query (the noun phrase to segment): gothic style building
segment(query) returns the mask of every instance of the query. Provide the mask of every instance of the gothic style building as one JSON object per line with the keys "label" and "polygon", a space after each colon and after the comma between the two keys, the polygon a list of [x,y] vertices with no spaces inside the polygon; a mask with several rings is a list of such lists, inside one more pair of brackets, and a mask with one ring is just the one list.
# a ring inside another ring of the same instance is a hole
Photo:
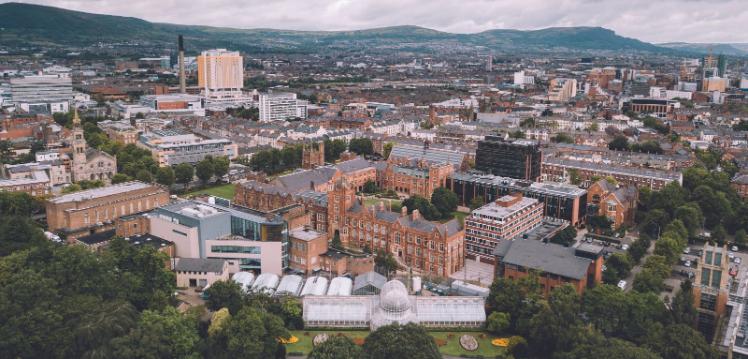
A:
{"label": "gothic style building", "polygon": [[324,146],[324,142],[320,142],[318,143],[313,143],[309,144],[305,143],[302,150],[302,168],[307,169],[311,169],[325,165],[324,155],[325,151]]}
{"label": "gothic style building", "polygon": [[343,179],[336,183],[333,190],[328,193],[328,235],[332,238],[337,231],[343,244],[348,247],[363,248],[367,246],[373,251],[381,249],[392,253],[398,261],[421,273],[446,277],[459,270],[464,264],[464,232],[456,218],[443,224],[422,219],[417,209],[408,215],[407,208],[403,207],[400,213],[387,210],[382,203],[366,208],[356,196],[355,187]]}
{"label": "gothic style building", "polygon": [[73,183],[83,180],[100,180],[108,184],[111,180],[112,176],[117,173],[116,158],[102,151],[92,148],[88,148],[87,143],[84,137],[84,132],[77,110],[75,110],[73,121],[72,141],[71,142],[73,152],[72,155],[71,170]]}

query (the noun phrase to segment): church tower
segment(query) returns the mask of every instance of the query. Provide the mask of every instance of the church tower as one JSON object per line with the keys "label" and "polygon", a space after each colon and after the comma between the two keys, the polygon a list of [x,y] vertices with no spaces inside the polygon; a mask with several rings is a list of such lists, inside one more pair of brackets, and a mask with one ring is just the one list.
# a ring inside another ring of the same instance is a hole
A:
{"label": "church tower", "polygon": [[81,125],[81,121],[78,114],[77,109],[74,110],[73,125],[73,138],[72,142],[73,152],[73,163],[76,169],[80,166],[85,165],[86,161],[86,156],[87,144],[84,135],[84,131]]}

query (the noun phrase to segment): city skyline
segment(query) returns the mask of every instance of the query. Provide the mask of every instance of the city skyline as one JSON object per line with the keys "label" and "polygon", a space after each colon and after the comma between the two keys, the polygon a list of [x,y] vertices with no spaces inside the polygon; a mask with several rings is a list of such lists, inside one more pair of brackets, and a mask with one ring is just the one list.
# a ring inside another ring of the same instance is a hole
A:
{"label": "city skyline", "polygon": [[[748,9],[743,2],[735,0],[711,1],[702,0],[668,1],[567,0],[559,2],[551,9],[545,1],[535,0],[519,2],[506,0],[492,1],[474,0],[458,1],[434,1],[423,3],[414,0],[396,1],[347,1],[317,0],[309,1],[287,0],[267,2],[250,0],[239,3],[226,0],[212,0],[211,6],[175,0],[154,2],[142,0],[130,1],[124,4],[118,2],[79,0],[20,1],[24,3],[54,6],[72,10],[140,18],[153,22],[240,28],[265,28],[314,31],[356,30],[403,25],[415,25],[446,32],[461,33],[473,33],[496,29],[534,30],[551,27],[598,26],[614,30],[620,35],[654,43],[677,42],[706,43],[748,43],[745,33],[733,30],[748,22]],[[235,14],[248,14],[238,18]]]}

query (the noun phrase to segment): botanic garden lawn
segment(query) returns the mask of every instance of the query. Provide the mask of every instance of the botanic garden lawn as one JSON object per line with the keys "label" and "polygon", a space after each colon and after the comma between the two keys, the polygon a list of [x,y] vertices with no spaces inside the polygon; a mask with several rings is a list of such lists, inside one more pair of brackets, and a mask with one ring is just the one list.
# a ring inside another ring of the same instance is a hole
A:
{"label": "botanic garden lawn", "polygon": [[[435,338],[440,352],[444,355],[458,357],[462,355],[469,356],[480,356],[487,358],[503,357],[507,354],[505,349],[492,345],[491,340],[496,338],[488,333],[477,331],[456,332],[448,331],[432,331],[428,333]],[[300,340],[293,344],[286,344],[286,351],[290,357],[293,354],[302,355],[306,356],[312,350],[313,346],[312,341],[317,334],[327,333],[329,337],[336,336],[340,333],[350,338],[357,344],[361,345],[370,331],[354,330],[349,331],[343,330],[338,331],[299,330],[290,332]],[[459,343],[459,337],[464,334],[468,334],[475,337],[479,345],[477,350],[471,352],[463,349]],[[485,338],[480,338],[482,333]]]}

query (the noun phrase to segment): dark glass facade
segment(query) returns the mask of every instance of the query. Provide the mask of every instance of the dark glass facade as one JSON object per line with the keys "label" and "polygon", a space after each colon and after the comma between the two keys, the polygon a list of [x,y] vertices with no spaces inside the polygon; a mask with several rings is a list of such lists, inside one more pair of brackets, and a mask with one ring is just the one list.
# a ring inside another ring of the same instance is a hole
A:
{"label": "dark glass facade", "polygon": [[531,187],[529,182],[522,181],[502,180],[501,179],[488,181],[478,176],[463,176],[459,175],[448,178],[445,186],[457,194],[461,206],[469,206],[472,200],[477,197],[482,197],[485,203],[494,201],[503,196],[508,194],[520,192],[523,196],[536,199],[543,204],[544,216],[568,221],[575,225],[585,220],[587,209],[587,191],[579,194],[563,194],[556,192],[546,191],[541,188]]}
{"label": "dark glass facade", "polygon": [[476,156],[475,166],[477,170],[499,176],[520,179],[537,181],[541,175],[541,161],[542,155],[538,143],[534,141],[524,140],[507,141],[495,136],[487,136],[484,141],[479,141]]}

